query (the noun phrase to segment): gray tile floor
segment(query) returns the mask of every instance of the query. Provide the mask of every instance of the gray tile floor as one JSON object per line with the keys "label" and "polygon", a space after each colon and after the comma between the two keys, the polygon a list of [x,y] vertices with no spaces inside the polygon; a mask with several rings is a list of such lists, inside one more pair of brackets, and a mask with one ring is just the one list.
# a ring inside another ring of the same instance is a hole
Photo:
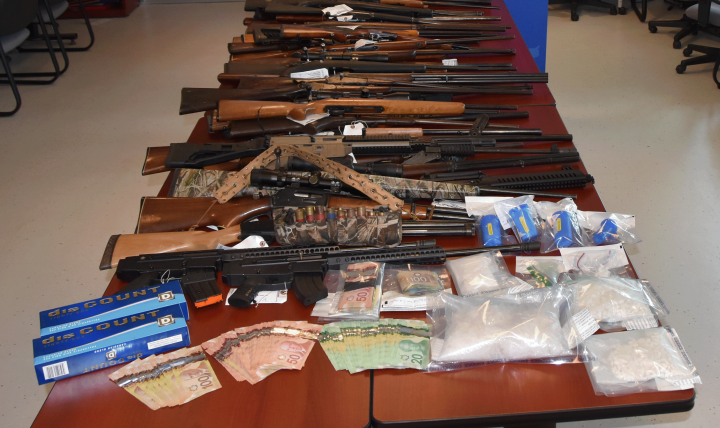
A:
{"label": "gray tile floor", "polygon": [[[15,117],[0,119],[0,233],[4,244],[0,250],[0,275],[3,293],[0,303],[0,425],[10,427],[29,426],[51,387],[37,386],[32,369],[30,340],[38,335],[37,313],[52,306],[95,297],[105,289],[111,273],[96,270],[108,236],[133,231],[141,196],[156,194],[165,176],[139,176],[146,147],[184,141],[199,116],[176,116],[181,86],[211,87],[217,84],[215,77],[227,56],[225,43],[242,32],[243,7],[238,3],[143,5],[128,18],[93,20],[99,42],[89,53],[71,53],[71,68],[59,81],[49,87],[21,87],[23,107]],[[697,389],[696,409],[686,414],[562,424],[566,427],[678,426],[683,427],[716,427],[720,347],[717,343],[720,264],[718,260],[720,227],[715,219],[720,213],[718,178],[720,155],[720,92],[709,77],[710,66],[695,67],[681,76],[674,71],[683,54],[671,48],[672,34],[669,28],[652,35],[633,15],[611,16],[585,8],[579,22],[571,22],[567,6],[550,11],[548,62],[552,90],[567,128],[572,132],[608,210],[637,214],[643,242],[630,250],[638,273],[654,282],[673,310],[671,318],[706,383]],[[659,0],[651,2],[650,18],[680,17],[680,10],[666,11]],[[21,69],[38,61],[38,57],[16,57],[13,66]],[[0,109],[10,107],[10,92],[7,87],[0,87]],[[698,42],[720,46],[720,40],[697,36]],[[75,22],[65,22],[64,31],[82,31]]]}

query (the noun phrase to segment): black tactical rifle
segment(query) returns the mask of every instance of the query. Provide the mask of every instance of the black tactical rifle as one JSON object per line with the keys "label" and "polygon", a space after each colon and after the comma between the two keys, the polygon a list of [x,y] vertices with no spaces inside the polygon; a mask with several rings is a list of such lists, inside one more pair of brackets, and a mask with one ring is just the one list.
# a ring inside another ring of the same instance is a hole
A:
{"label": "black tactical rifle", "polygon": [[274,247],[258,249],[220,250],[153,254],[130,257],[120,260],[117,269],[118,278],[129,283],[120,293],[155,285],[173,279],[180,279],[186,294],[196,304],[223,295],[216,283],[217,272],[222,272],[223,283],[239,289],[228,300],[232,306],[244,308],[250,307],[259,291],[286,290],[290,288],[306,307],[328,296],[323,281],[324,275],[330,267],[366,261],[394,262],[428,264],[444,263],[447,257],[465,256],[490,251],[533,251],[539,249],[539,243],[524,243],[513,245],[455,250],[447,250],[435,245],[435,241],[419,241],[388,249],[369,247],[347,249],[333,246],[292,248],[284,247]]}

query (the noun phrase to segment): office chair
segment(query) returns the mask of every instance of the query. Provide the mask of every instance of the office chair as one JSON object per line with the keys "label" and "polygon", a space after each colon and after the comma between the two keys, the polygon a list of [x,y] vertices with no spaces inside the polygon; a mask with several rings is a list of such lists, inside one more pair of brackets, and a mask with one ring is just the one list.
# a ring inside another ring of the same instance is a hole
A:
{"label": "office chair", "polygon": [[[83,47],[65,47],[66,52],[87,51],[94,45],[95,38],[89,18],[85,7],[84,0],[77,0],[78,5],[83,17],[90,39],[89,43]],[[55,25],[59,27],[56,19],[65,12],[69,6],[68,0],[49,0],[52,11],[52,19],[55,20]],[[31,34],[27,41],[37,41],[42,39],[39,29],[39,21],[37,21],[29,27]],[[60,34],[60,37],[64,40],[69,40],[72,44],[78,38],[78,33]],[[44,48],[26,48],[21,46],[17,49],[22,52],[40,52],[47,50]],[[46,25],[51,24],[48,14],[42,11],[43,21]]]}
{"label": "office chair", "polygon": [[[0,75],[6,79],[0,80],[0,84],[10,84],[17,105],[13,110],[0,112],[0,116],[9,116],[15,114],[21,106],[21,98],[17,86],[22,84],[31,85],[43,85],[53,83],[60,75],[60,68],[47,31],[43,26],[43,34],[54,68],[54,72],[28,73],[12,73],[9,63],[10,59],[6,53],[15,48],[27,38],[30,32],[26,28],[35,18],[42,19],[37,0],[0,0],[0,60],[6,73]],[[36,77],[50,77],[50,79],[40,80]],[[45,10],[50,10],[49,5],[45,2]],[[31,79],[18,79],[18,77],[24,78],[28,77]]]}
{"label": "office chair", "polygon": [[715,63],[712,76],[714,81],[720,90],[720,82],[718,79],[718,74],[720,67],[720,48],[717,48],[693,44],[689,44],[686,49],[682,50],[685,57],[690,57],[695,50],[704,54],[704,55],[686,60],[682,60],[680,64],[676,68],[677,74],[682,74],[688,65],[704,64],[713,62]]}
{"label": "office chair", "polygon": [[681,29],[674,37],[673,48],[680,49],[682,45],[681,39],[690,34],[697,35],[699,31],[720,37],[720,0],[700,0],[697,4],[688,8],[683,16],[680,20],[654,21],[649,21],[648,26],[650,33],[657,33],[657,27],[676,27]]}
{"label": "office chair", "polygon": [[[597,0],[549,0],[549,5],[558,4],[563,4],[570,3],[571,7],[571,18],[574,22],[579,20],[579,16],[577,12],[579,4],[585,5],[604,8],[609,8],[609,13],[612,15],[617,15],[618,11],[617,6],[603,1]],[[624,12],[620,14],[625,14]]]}

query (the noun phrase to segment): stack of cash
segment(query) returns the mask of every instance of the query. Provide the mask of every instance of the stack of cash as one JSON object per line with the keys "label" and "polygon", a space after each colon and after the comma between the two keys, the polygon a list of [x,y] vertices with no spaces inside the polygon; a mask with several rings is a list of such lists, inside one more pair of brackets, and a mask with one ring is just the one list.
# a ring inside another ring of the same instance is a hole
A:
{"label": "stack of cash", "polygon": [[162,355],[152,355],[145,359],[136,359],[110,375],[110,379],[153,410],[163,407],[170,407],[186,403],[207,393],[222,388],[202,348],[198,347],[184,348]]}
{"label": "stack of cash", "polygon": [[247,381],[252,384],[257,383],[278,370],[287,369],[301,370],[312,349],[314,342],[321,330],[321,326],[301,321],[273,321],[235,329],[216,338],[203,343],[202,348],[224,366],[237,381]]}
{"label": "stack of cash", "polygon": [[348,370],[350,374],[369,369],[393,368],[400,369],[411,368],[421,370],[426,369],[429,362],[429,328],[425,321],[382,319],[378,321],[347,321],[332,323],[324,326],[318,339],[325,352],[336,370]]}

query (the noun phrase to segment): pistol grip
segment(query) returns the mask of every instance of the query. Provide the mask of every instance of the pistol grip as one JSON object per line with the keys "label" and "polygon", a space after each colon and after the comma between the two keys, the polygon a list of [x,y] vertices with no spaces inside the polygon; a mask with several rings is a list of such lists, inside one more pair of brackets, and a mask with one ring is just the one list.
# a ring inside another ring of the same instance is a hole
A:
{"label": "pistol grip", "polygon": [[141,289],[153,286],[161,283],[159,277],[159,275],[155,272],[147,272],[139,275],[138,277],[131,281],[125,286],[119,290],[117,294]]}
{"label": "pistol grip", "polygon": [[325,299],[328,295],[328,291],[323,282],[323,275],[319,273],[296,273],[293,280],[292,289],[295,295],[304,306],[308,306],[315,303],[320,300]]}
{"label": "pistol grip", "polygon": [[228,304],[231,306],[241,308],[248,308],[252,306],[259,291],[261,291],[261,284],[262,280],[259,278],[251,278],[246,279],[243,286],[237,288],[237,290],[232,294],[228,300]]}

